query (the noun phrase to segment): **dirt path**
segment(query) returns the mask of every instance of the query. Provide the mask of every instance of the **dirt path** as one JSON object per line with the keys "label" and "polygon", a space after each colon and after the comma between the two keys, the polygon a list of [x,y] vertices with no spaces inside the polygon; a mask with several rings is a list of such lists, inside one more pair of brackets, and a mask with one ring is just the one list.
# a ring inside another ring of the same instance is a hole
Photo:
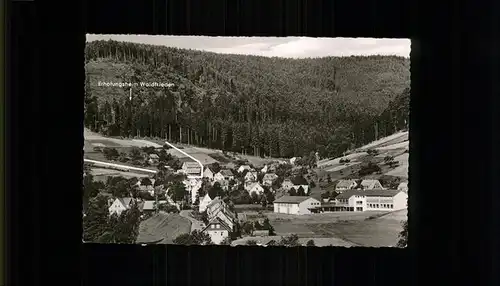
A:
{"label": "dirt path", "polygon": [[200,231],[204,229],[205,225],[204,223],[195,219],[191,216],[191,210],[183,210],[181,211],[180,211],[179,215],[191,221],[191,232],[195,231],[193,230],[198,230]]}

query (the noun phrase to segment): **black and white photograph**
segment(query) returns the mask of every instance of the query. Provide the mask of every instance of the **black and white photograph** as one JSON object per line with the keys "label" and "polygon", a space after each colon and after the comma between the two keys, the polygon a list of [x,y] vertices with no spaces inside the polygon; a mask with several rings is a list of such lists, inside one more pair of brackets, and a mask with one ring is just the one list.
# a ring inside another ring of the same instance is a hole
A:
{"label": "black and white photograph", "polygon": [[84,102],[82,214],[84,243],[122,244],[154,244],[313,247],[407,247],[408,225],[410,74],[411,39],[279,37],[220,37],[196,36],[105,35],[88,34],[85,50],[85,93]]}

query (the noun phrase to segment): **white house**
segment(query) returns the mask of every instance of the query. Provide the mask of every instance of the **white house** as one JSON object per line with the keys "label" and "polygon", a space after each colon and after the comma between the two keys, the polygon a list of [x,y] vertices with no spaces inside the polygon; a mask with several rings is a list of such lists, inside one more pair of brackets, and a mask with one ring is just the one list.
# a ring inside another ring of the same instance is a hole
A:
{"label": "white house", "polygon": [[321,206],[321,202],[313,197],[301,196],[282,196],[274,201],[274,213],[280,213],[298,215],[311,214],[314,209],[319,209]]}
{"label": "white house", "polygon": [[264,192],[264,188],[257,182],[253,183],[252,183],[245,186],[245,191],[246,189],[248,193],[251,194],[254,192],[259,195],[260,195]]}
{"label": "white house", "polygon": [[268,186],[272,186],[273,182],[279,177],[276,174],[272,173],[269,173],[265,174],[262,180],[263,185]]}
{"label": "white house", "polygon": [[379,181],[377,180],[372,180],[366,179],[368,180],[362,180],[361,184],[360,182],[360,188],[361,186],[363,190],[379,189],[383,189],[383,187]]}
{"label": "white house", "polygon": [[289,191],[292,187],[293,189],[294,185],[293,182],[289,179],[285,179],[282,184],[282,188],[286,191]]}
{"label": "white house", "polygon": [[249,170],[252,168],[248,165],[241,165],[237,170],[238,173],[241,173],[245,171],[245,170]]}
{"label": "white house", "polygon": [[392,211],[406,209],[408,196],[404,191],[392,190],[372,189],[370,190],[350,190],[338,195],[335,199],[337,210],[352,211],[367,211],[371,210],[382,211]]}
{"label": "white house", "polygon": [[268,171],[268,165],[266,165],[259,171],[262,173],[267,173]]}
{"label": "white house", "polygon": [[340,192],[347,191],[345,190],[353,189],[357,187],[357,184],[355,180],[339,180],[336,186],[335,187],[335,191]]}
{"label": "white house", "polygon": [[253,172],[249,171],[251,172],[247,172],[244,178],[245,180],[245,182],[254,182],[256,181],[258,176],[257,173],[258,172]]}
{"label": "white house", "polygon": [[133,198],[127,197],[123,198],[118,198],[114,200],[114,201],[108,209],[110,214],[114,214],[121,215],[122,212],[126,210],[131,208],[132,204],[134,203]]}
{"label": "white house", "polygon": [[190,178],[192,179],[187,179],[183,181],[184,187],[185,185],[186,191],[190,194],[191,200],[191,202],[195,202],[198,191],[201,189],[202,185],[202,180],[197,178]]}
{"label": "white house", "polygon": [[183,173],[184,173],[187,175],[195,175],[200,176],[201,174],[201,167],[199,163],[195,162],[184,162],[181,169]]}
{"label": "white house", "polygon": [[208,168],[204,168],[203,177],[205,178],[209,178],[207,179],[212,180],[214,179],[214,175],[213,171],[210,168],[206,167]]}
{"label": "white house", "polygon": [[212,202],[212,198],[210,198],[209,194],[208,196],[208,192],[201,200],[200,198],[199,207],[199,212],[201,213],[205,211],[208,205]]}
{"label": "white house", "polygon": [[408,182],[401,182],[398,186],[397,190],[403,191],[404,192],[408,192]]}
{"label": "white house", "polygon": [[229,226],[227,226],[225,222],[220,219],[221,218],[216,217],[207,224],[207,225],[202,231],[206,233],[210,236],[213,243],[215,244],[219,244],[230,235],[231,231],[232,231]]}
{"label": "white house", "polygon": [[289,160],[290,164],[295,165],[295,163],[298,158],[296,157],[294,157]]}

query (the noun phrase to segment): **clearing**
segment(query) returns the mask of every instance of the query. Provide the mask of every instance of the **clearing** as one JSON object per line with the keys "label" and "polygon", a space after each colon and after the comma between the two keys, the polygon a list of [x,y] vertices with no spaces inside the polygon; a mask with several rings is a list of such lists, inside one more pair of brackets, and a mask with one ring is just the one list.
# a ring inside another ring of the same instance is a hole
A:
{"label": "clearing", "polygon": [[399,234],[402,229],[402,222],[407,219],[407,210],[405,209],[388,214],[372,220],[354,221],[345,221],[333,222],[324,224],[310,225],[310,228],[318,232],[324,231],[344,240],[360,246],[377,247],[388,247],[395,246],[397,243]]}
{"label": "clearing", "polygon": [[399,132],[372,142],[359,148],[358,149],[358,150],[362,150],[373,149],[393,144],[402,142],[407,141],[409,140],[408,131],[402,131],[404,132]]}
{"label": "clearing", "polygon": [[[336,246],[345,247],[356,246],[351,243],[338,238],[329,238],[307,237],[299,237],[299,243],[305,246],[307,242],[312,239],[315,243],[315,246],[321,247],[328,246]],[[256,237],[249,236],[236,240],[234,240],[231,245],[236,246],[246,245],[246,241],[253,240],[260,244],[265,244],[273,240],[277,242],[281,240],[282,236],[274,236]]]}
{"label": "clearing", "polygon": [[166,214],[160,212],[152,217],[142,221],[139,227],[139,234],[137,239],[137,243],[148,243],[169,244],[173,243],[173,240],[178,236],[185,233],[190,233],[191,229],[191,221],[177,214]]}

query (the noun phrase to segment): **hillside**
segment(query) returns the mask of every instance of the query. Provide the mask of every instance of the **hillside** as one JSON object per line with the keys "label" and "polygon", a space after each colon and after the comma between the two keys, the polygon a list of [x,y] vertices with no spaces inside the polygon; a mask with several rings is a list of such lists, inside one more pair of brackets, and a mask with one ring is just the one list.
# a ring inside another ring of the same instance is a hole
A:
{"label": "hillside", "polygon": [[[85,125],[92,130],[111,136],[163,138],[175,142],[233,151],[260,156],[289,157],[307,154],[312,151],[317,151],[324,156],[335,156],[353,146],[360,146],[378,137],[392,134],[403,121],[400,117],[407,117],[407,110],[399,108],[406,99],[402,94],[409,93],[409,59],[383,56],[303,59],[291,59],[219,54],[189,50],[110,41],[97,41],[86,44],[86,69],[87,75],[85,109]],[[174,84],[173,89],[133,86],[133,101],[129,101],[129,87],[108,87],[98,86],[98,81],[109,82],[153,82]]]}

